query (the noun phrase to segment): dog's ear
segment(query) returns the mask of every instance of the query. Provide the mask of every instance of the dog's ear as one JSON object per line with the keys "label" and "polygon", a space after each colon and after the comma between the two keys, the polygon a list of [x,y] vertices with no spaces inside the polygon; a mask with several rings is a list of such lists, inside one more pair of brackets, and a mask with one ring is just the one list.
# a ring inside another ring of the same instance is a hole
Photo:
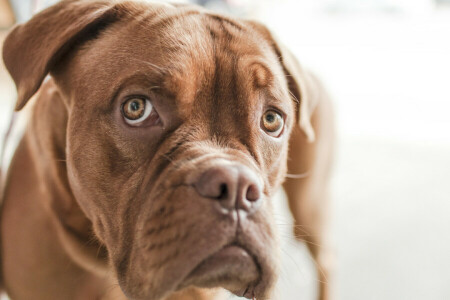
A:
{"label": "dog's ear", "polygon": [[41,12],[25,23],[15,26],[5,40],[3,47],[3,60],[16,85],[18,93],[18,98],[15,109],[18,110],[22,109],[29,99],[36,93],[44,79],[52,68],[57,64],[59,59],[85,37],[95,33],[101,27],[114,21],[116,12],[113,3],[109,1],[75,1],[63,0],[63,1]]}
{"label": "dog's ear", "polygon": [[307,72],[305,72],[295,57],[282,43],[278,41],[266,26],[256,21],[246,21],[249,25],[263,36],[265,40],[267,40],[274,50],[279,59],[285,73],[286,78],[291,95],[298,104],[297,108],[298,114],[298,123],[310,143],[315,140],[315,133],[311,123],[311,116],[317,104],[317,100],[314,90],[315,89],[314,82],[315,82]]}

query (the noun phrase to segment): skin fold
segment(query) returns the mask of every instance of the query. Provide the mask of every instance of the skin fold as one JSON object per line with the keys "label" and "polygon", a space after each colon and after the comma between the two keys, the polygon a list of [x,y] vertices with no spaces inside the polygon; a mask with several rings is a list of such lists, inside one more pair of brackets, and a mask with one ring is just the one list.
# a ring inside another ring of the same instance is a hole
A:
{"label": "skin fold", "polygon": [[[272,211],[272,197],[283,183],[296,224],[294,233],[307,242],[320,272],[320,299],[327,299],[331,253],[323,237],[327,216],[327,185],[332,156],[333,129],[330,102],[318,80],[303,69],[289,51],[261,24],[218,15],[191,5],[152,4],[132,1],[63,1],[37,14],[28,22],[13,29],[3,44],[3,59],[18,89],[17,111],[33,97],[32,116],[11,164],[2,201],[1,236],[2,286],[11,299],[141,299],[155,300],[222,299],[230,292],[249,299],[273,299],[273,289],[279,275],[278,242]],[[138,125],[130,125],[124,114],[124,105],[137,97],[152,108],[150,117]],[[282,125],[276,135],[269,131],[264,119],[268,112],[277,116]],[[284,180],[288,173],[308,173],[305,178]]]}

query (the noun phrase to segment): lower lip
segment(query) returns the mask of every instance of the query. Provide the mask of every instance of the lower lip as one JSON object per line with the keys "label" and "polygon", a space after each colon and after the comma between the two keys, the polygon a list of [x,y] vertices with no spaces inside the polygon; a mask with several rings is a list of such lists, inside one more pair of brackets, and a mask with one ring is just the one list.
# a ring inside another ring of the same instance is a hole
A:
{"label": "lower lip", "polygon": [[231,245],[222,249],[209,257],[204,261],[191,273],[190,277],[195,277],[214,276],[214,274],[219,274],[226,269],[227,273],[243,275],[249,281],[253,281],[257,279],[259,273],[254,260],[246,250],[241,247],[235,245]]}
{"label": "lower lip", "polygon": [[248,252],[241,247],[235,245],[231,245],[226,247],[219,251],[215,254],[213,256],[217,258],[223,258],[223,259],[239,257],[252,259]]}

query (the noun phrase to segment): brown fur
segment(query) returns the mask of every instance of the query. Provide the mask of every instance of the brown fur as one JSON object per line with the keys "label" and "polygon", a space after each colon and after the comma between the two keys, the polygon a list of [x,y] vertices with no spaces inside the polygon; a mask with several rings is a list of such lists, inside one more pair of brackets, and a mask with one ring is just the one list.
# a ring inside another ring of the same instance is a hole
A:
{"label": "brown fur", "polygon": [[[277,241],[270,198],[283,182],[287,171],[289,137],[291,136],[289,170],[293,173],[309,171],[311,176],[301,180],[287,180],[285,185],[293,214],[299,224],[309,228],[310,243],[323,243],[320,239],[331,144],[329,102],[313,85],[315,80],[301,69],[294,58],[258,23],[228,18],[210,13],[194,6],[171,6],[124,1],[63,1],[37,15],[27,23],[14,28],[3,45],[4,62],[18,86],[18,110],[39,90],[30,123],[10,167],[2,210],[2,242],[3,284],[11,299],[115,299],[127,297],[133,299],[211,299],[221,291],[203,288],[223,287],[246,298],[269,299],[278,274]],[[244,216],[239,210],[228,216],[218,215],[209,199],[199,196],[194,187],[203,172],[224,161],[245,167],[263,182],[263,201],[257,212]],[[187,276],[208,257],[231,243],[240,245],[250,254],[258,269],[257,280],[230,266],[225,276],[193,277]],[[161,127],[131,128],[124,123],[120,109],[123,99],[130,94],[148,95],[164,123]],[[271,106],[281,110],[285,117],[285,127],[282,135],[275,140],[260,129],[260,116]],[[327,267],[317,248],[311,247],[312,253],[323,270]],[[49,73],[53,77],[45,83],[41,83]],[[322,297],[326,296],[326,286],[322,285]]]}

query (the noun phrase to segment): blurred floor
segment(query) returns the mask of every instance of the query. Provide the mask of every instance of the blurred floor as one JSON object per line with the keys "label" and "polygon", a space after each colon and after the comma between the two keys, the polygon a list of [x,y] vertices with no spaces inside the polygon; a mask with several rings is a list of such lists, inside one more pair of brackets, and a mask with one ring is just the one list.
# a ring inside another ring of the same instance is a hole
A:
{"label": "blurred floor", "polygon": [[[338,276],[335,289],[338,300],[443,300],[450,299],[450,286],[447,282],[450,274],[450,186],[447,182],[450,177],[450,51],[450,12],[445,10],[418,16],[404,14],[312,15],[302,11],[295,1],[283,1],[258,13],[260,18],[269,24],[286,44],[291,47],[302,62],[314,70],[325,80],[335,101],[339,137],[333,181],[333,235],[338,255]],[[278,289],[283,300],[313,299],[316,281],[312,263],[303,246],[293,241],[288,224],[290,220],[284,201],[278,199],[277,219],[283,238],[283,260],[282,275]],[[14,97],[11,80],[5,78],[3,66],[0,72],[0,134],[4,133]]]}
{"label": "blurred floor", "polygon": [[337,220],[335,228],[339,261],[338,272],[338,299],[395,300],[441,300],[450,299],[450,287],[448,283],[450,276],[450,205],[449,201],[450,189],[448,182],[450,175],[450,147],[404,142],[368,137],[359,138],[342,138],[334,185],[335,213]]}

